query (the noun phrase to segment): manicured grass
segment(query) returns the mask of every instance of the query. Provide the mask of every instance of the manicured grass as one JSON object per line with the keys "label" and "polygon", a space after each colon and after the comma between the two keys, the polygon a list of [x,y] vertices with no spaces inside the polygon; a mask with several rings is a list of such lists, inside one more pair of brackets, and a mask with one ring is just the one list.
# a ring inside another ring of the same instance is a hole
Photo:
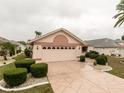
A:
{"label": "manicured grass", "polygon": [[112,57],[108,57],[109,64],[113,69],[114,70],[108,72],[119,77],[124,78],[124,64],[123,64],[119,62],[123,60],[124,62],[124,58],[118,58]]}
{"label": "manicured grass", "polygon": [[18,55],[13,59],[17,60],[21,60],[26,58],[25,54],[21,53],[23,54]]}
{"label": "manicured grass", "polygon": [[51,84],[45,84],[47,85],[43,85],[39,86],[29,89],[21,91],[16,92],[12,91],[14,92],[5,92],[0,90],[0,93],[54,93],[50,85]]}

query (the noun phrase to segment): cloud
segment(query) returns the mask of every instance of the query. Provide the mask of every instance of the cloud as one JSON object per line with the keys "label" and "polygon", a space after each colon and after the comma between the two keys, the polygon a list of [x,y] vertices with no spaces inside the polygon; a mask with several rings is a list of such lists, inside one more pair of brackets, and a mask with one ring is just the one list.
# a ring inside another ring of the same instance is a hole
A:
{"label": "cloud", "polygon": [[119,38],[122,34],[123,36],[123,26],[119,28],[114,29],[113,26],[115,22],[115,20],[111,18],[116,14],[116,5],[120,2],[117,0],[0,0],[0,35],[9,39],[20,40],[25,40],[30,39],[34,37],[34,32],[35,30],[42,31],[44,34],[60,27],[63,27],[68,29],[73,33],[77,35],[83,39],[91,39],[98,38],[107,37],[114,38],[112,39]]}

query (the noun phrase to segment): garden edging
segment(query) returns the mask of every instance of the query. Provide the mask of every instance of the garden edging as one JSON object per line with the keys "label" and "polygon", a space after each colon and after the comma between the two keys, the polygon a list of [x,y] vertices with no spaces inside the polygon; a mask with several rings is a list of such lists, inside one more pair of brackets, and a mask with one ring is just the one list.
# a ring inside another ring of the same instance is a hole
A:
{"label": "garden edging", "polygon": [[[11,92],[12,91],[19,91],[28,89],[38,86],[46,84],[49,84],[49,82],[44,82],[35,84],[22,88],[15,88],[11,89],[5,88],[0,85],[0,90]],[[1,83],[2,81],[3,80],[0,81]]]}

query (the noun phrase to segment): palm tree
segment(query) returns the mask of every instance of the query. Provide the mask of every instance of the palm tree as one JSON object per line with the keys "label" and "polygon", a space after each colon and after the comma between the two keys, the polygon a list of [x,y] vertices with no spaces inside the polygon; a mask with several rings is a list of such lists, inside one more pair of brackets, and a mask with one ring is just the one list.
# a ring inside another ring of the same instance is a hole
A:
{"label": "palm tree", "polygon": [[122,1],[117,5],[118,14],[117,14],[113,17],[116,19],[118,19],[115,25],[113,26],[116,27],[118,26],[119,28],[124,22],[124,0],[120,0]]}
{"label": "palm tree", "polygon": [[42,34],[42,32],[36,31],[35,30],[36,38],[41,36]]}

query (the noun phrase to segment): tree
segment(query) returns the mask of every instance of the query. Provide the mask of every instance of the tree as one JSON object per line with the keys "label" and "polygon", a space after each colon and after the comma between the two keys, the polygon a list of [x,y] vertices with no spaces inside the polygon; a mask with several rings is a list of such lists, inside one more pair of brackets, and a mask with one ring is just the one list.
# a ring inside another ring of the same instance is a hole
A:
{"label": "tree", "polygon": [[124,40],[124,34],[122,37],[122,40]]}
{"label": "tree", "polygon": [[116,19],[117,19],[117,21],[114,26],[114,27],[118,27],[116,26],[120,27],[124,22],[124,0],[121,0],[121,1],[117,6],[118,13],[113,17]]}
{"label": "tree", "polygon": [[17,42],[23,45],[26,45],[26,42],[24,41],[19,41]]}
{"label": "tree", "polygon": [[40,37],[42,34],[42,32],[36,31],[35,30],[36,37]]}
{"label": "tree", "polygon": [[27,58],[31,58],[32,57],[32,53],[31,49],[26,48],[24,51],[25,55]]}
{"label": "tree", "polygon": [[15,47],[17,47],[9,42],[5,42],[7,43],[2,43],[1,46],[1,51],[2,55],[4,58],[4,60],[7,60],[7,57],[6,57],[9,52],[10,57],[11,56],[15,54]]}

